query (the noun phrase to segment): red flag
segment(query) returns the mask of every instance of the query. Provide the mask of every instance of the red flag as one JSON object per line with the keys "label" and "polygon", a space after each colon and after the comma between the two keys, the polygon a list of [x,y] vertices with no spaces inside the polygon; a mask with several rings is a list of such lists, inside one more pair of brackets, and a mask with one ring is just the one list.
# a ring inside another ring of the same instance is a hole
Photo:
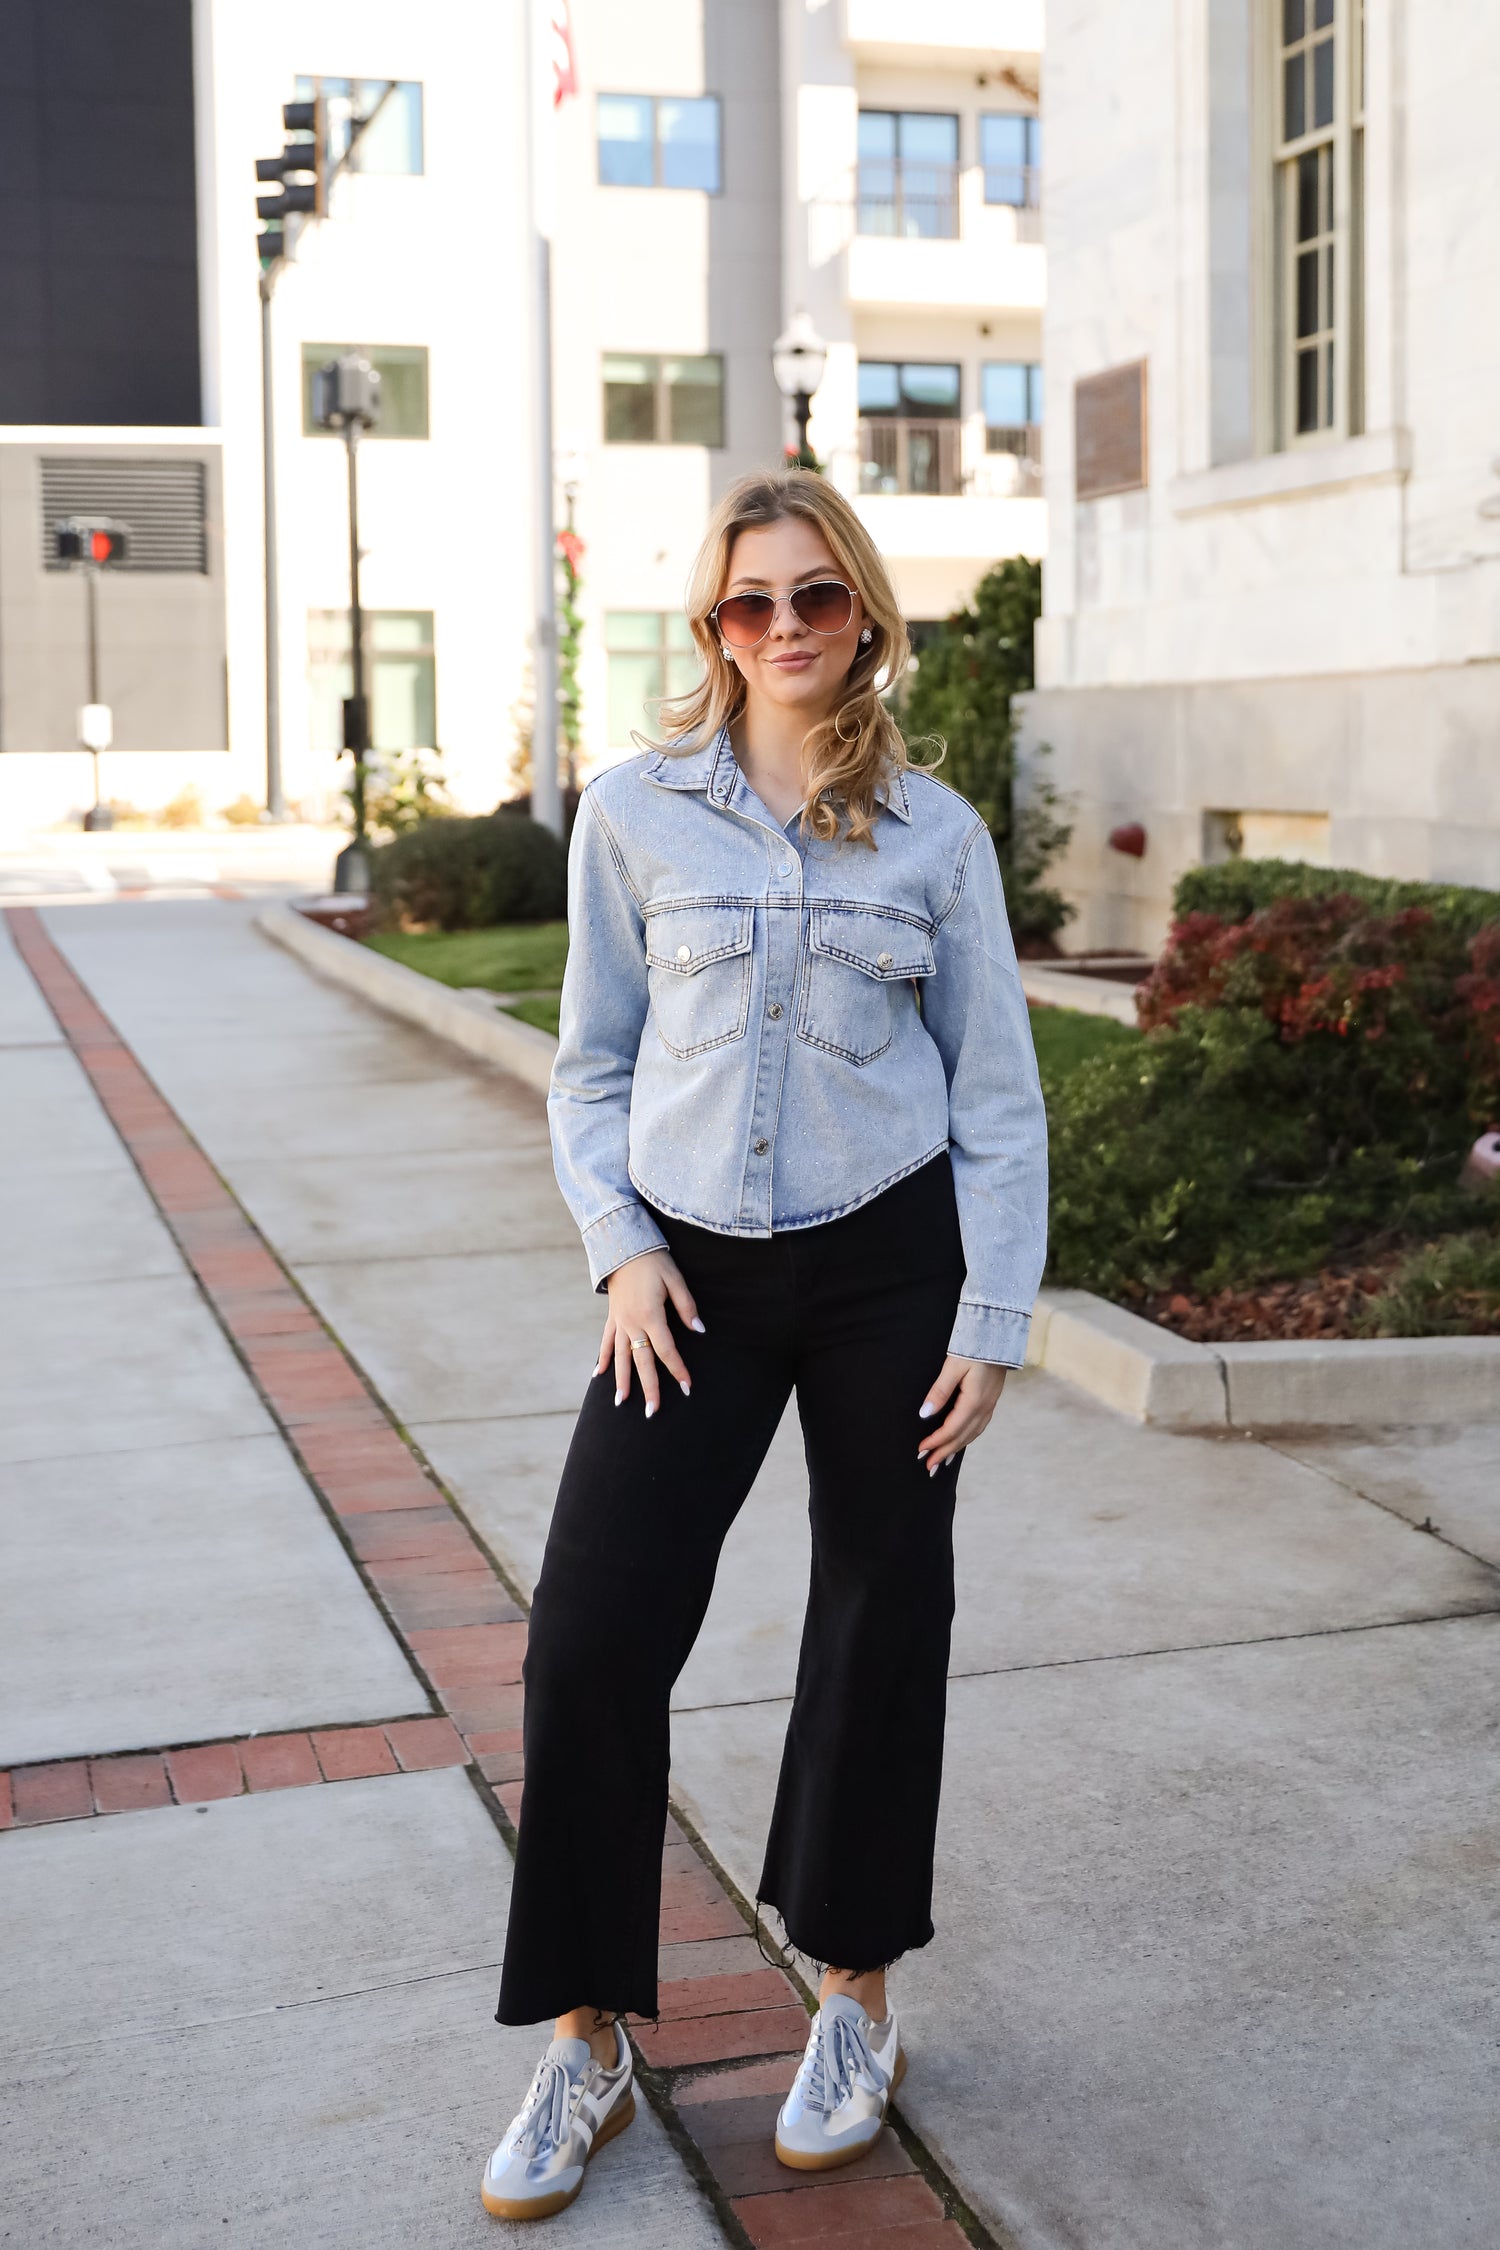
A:
{"label": "red flag", "polygon": [[554,107],[560,107],[567,98],[577,95],[579,90],[576,62],[570,19],[569,0],[552,0],[550,31],[554,81]]}

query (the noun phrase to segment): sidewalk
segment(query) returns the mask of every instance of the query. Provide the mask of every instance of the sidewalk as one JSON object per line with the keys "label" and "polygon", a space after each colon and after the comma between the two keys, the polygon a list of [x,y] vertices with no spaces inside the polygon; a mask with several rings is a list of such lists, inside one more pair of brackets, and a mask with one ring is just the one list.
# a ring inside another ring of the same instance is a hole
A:
{"label": "sidewalk", "polygon": [[[993,2240],[1029,2250],[1374,2250],[1480,2239],[1500,2191],[1494,2046],[1473,1996],[1493,1988],[1495,1618],[1500,1609],[1500,1431],[1389,1431],[1303,1444],[1162,1436],[1033,1374],[1016,1381],[960,1487],[960,1587],[936,1944],[896,1978],[913,2059],[901,2111]],[[508,1861],[475,1768],[404,1772],[394,1745],[367,1776],[216,1799],[22,1827],[0,1839],[0,1872],[27,1977],[7,2020],[29,2167],[0,2240],[291,2243],[491,2241],[472,2178],[536,2042],[488,2024]],[[294,1460],[285,1411],[268,1412],[26,969],[0,949],[0,1075],[22,1138],[5,1166],[7,1458],[0,1765],[181,1749],[270,1730],[339,1765],[335,1735],[399,1745],[402,1725],[447,1726],[414,1632],[400,1642]],[[541,1099],[332,992],[257,937],[240,905],[145,902],[47,910],[42,927],[524,1596],[600,1317],[549,1171]],[[731,1540],[705,1634],[678,1687],[673,1792],[733,1884],[752,1897],[794,1663],[808,1553],[796,1432],[787,1427]],[[831,2233],[836,2208],[757,2174],[749,2126],[791,2064],[754,2061],[726,2100],[664,2078],[676,2147],[646,2107],[555,2236],[593,2242],[793,2241]],[[850,2186],[862,2238],[906,2250],[950,2240],[918,2149]],[[746,1950],[692,1969],[754,1975],[745,1938],[685,1940]]]}

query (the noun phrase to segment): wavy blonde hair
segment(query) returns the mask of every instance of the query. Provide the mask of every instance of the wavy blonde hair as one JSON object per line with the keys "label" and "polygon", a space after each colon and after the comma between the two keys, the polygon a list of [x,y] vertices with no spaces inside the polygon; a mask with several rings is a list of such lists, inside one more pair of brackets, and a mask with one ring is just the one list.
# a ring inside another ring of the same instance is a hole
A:
{"label": "wavy blonde hair", "polygon": [[884,562],[850,502],[820,475],[790,468],[749,474],[736,482],[717,505],[689,579],[686,614],[705,667],[705,677],[689,692],[661,704],[666,754],[684,755],[712,739],[745,708],[746,686],[738,667],[724,657],[710,614],[724,592],[734,542],[742,531],[800,517],[822,534],[839,572],[861,597],[872,640],[860,644],[834,712],[811,729],[804,742],[807,793],[802,828],[825,843],[840,837],[875,848],[873,826],[884,786],[909,763],[905,742],[882,697],[900,680],[910,658],[907,633]]}

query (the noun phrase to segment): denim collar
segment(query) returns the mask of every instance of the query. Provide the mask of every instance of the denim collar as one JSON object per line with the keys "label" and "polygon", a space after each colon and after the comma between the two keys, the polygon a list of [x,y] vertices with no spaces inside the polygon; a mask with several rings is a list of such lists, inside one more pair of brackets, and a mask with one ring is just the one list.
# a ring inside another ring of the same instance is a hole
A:
{"label": "denim collar", "polygon": [[[655,753],[646,760],[645,775],[660,786],[687,791],[703,791],[715,805],[727,806],[741,777],[726,726],[714,740],[685,753]],[[889,775],[881,807],[909,826],[911,818],[910,804],[903,774],[898,770]]]}

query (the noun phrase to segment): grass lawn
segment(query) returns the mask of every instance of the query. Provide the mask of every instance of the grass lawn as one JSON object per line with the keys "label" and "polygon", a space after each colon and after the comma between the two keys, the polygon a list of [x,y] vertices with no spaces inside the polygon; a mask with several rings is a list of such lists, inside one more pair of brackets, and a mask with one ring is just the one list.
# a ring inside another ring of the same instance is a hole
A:
{"label": "grass lawn", "polygon": [[[567,948],[567,923],[559,921],[539,924],[515,924],[469,931],[377,934],[365,941],[375,950],[454,988],[476,987],[501,992],[526,992],[560,989]],[[556,1009],[554,1003],[551,1022],[545,1028],[556,1029]]]}
{"label": "grass lawn", "polygon": [[[566,923],[555,922],[535,925],[517,924],[476,931],[378,934],[367,940],[372,948],[447,985],[535,995],[516,1002],[507,1012],[555,1036],[558,1026],[558,1001],[553,995],[560,989],[567,948]],[[1141,1035],[1111,1019],[1051,1006],[1030,1010],[1039,1066],[1044,1078],[1061,1076],[1092,1055]]]}
{"label": "grass lawn", "polygon": [[1142,1037],[1138,1031],[1112,1019],[1054,1006],[1033,1006],[1029,1013],[1039,1069],[1044,1081],[1066,1075],[1089,1057]]}

